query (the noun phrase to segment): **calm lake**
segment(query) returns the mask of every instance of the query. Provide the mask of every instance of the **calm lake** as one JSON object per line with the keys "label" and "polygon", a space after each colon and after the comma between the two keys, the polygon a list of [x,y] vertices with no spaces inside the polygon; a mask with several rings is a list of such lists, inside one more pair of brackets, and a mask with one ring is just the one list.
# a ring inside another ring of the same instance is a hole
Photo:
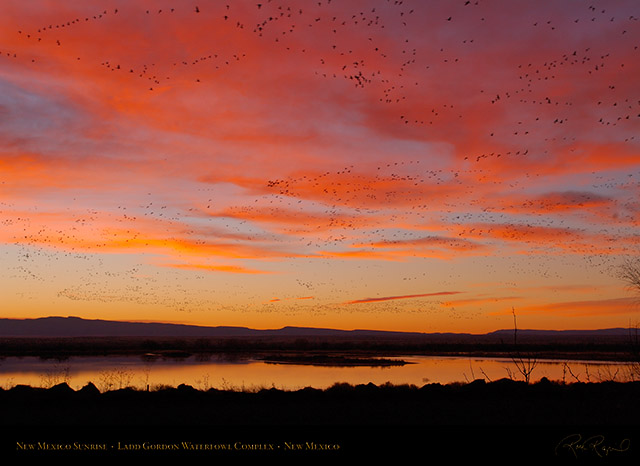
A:
{"label": "calm lake", "polygon": [[[274,364],[248,358],[232,359],[218,357],[173,359],[161,358],[146,359],[140,356],[120,357],[73,357],[63,361],[45,360],[34,357],[8,357],[0,360],[0,388],[7,389],[20,384],[47,388],[64,381],[77,390],[92,381],[101,391],[130,387],[141,389],[186,384],[201,390],[212,388],[252,391],[272,387],[284,390],[297,390],[305,387],[326,388],[336,383],[363,384],[371,383],[380,385],[388,382],[395,385],[406,384],[420,386],[430,383],[470,382],[475,379],[495,380],[506,377],[523,380],[522,375],[511,359],[493,358],[406,356],[399,358],[410,363],[402,366],[372,367],[334,367],[287,364]],[[551,380],[574,382],[628,381],[634,379],[631,364],[596,361],[566,361],[543,360],[538,362],[530,377],[533,382],[545,377]]]}

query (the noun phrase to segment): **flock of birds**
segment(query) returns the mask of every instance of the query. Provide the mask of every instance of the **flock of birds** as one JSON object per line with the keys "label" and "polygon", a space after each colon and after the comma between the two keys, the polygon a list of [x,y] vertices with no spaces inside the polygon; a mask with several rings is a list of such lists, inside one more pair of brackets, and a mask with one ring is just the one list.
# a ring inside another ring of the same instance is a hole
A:
{"label": "flock of birds", "polygon": [[[118,29],[136,21],[142,29],[168,25],[172,28],[192,25],[198,31],[222,29],[235,39],[230,44],[210,44],[207,36],[202,37],[197,57],[150,55],[149,62],[127,63],[127,55],[97,61],[90,55],[69,56],[70,60],[127,76],[151,94],[163,86],[188,80],[206,91],[207,80],[214,82],[217,74],[255,58],[243,45],[257,40],[265,50],[277,51],[281,57],[308,65],[305,73],[321,88],[324,79],[342,82],[361,96],[374,96],[370,105],[393,117],[388,126],[407,139],[425,140],[470,126],[467,114],[478,108],[489,113],[513,112],[517,116],[479,136],[487,150],[470,149],[457,168],[433,168],[432,160],[397,160],[300,175],[287,174],[257,187],[265,193],[256,203],[221,212],[215,201],[202,208],[212,219],[231,218],[224,227],[235,230],[236,237],[258,242],[265,232],[250,225],[253,214],[268,209],[292,215],[307,209],[322,209],[322,223],[297,236],[297,243],[311,259],[353,243],[353,238],[368,234],[380,244],[417,244],[426,237],[419,228],[435,220],[449,225],[450,242],[430,242],[448,252],[461,251],[460,237],[474,244],[492,236],[489,229],[512,222],[511,209],[526,212],[526,199],[521,204],[490,206],[485,199],[476,199],[475,183],[493,184],[495,191],[504,189],[505,179],[499,176],[500,165],[481,165],[486,159],[517,158],[526,167],[530,157],[543,162],[549,146],[570,147],[586,135],[575,133],[582,123],[634,149],[640,120],[640,96],[634,78],[640,62],[638,15],[608,11],[608,6],[587,5],[548,19],[518,18],[525,34],[559,37],[556,49],[543,55],[524,51],[520,60],[495,67],[507,73],[507,79],[483,79],[468,75],[477,65],[472,58],[494,46],[490,38],[497,21],[489,15],[496,11],[482,0],[446,2],[433,12],[443,15],[433,19],[429,3],[397,0],[357,3],[325,0],[306,3],[283,0],[218,3],[198,1],[148,9],[133,1],[118,9],[107,9],[15,31],[26,46],[21,52],[0,48],[0,59],[36,67],[47,58],[39,49],[78,50],[72,34],[82,29],[83,37],[102,36],[118,37]],[[630,173],[626,180],[613,175],[606,181],[593,172],[591,191],[638,193],[638,173]],[[567,49],[560,38],[582,31],[585,23],[605,29],[608,40]],[[618,222],[623,230],[637,226],[637,204],[630,195],[610,219],[612,225]],[[585,254],[591,262],[608,263],[608,252],[589,247],[580,234],[563,237],[563,241],[575,241],[575,251]],[[137,209],[138,215],[164,218],[168,225],[187,221],[192,212],[149,211],[158,206],[147,204]],[[89,294],[109,300],[110,293],[98,293],[99,279],[61,293],[71,299],[89,299]],[[564,219],[537,213],[532,228],[565,229]],[[569,88],[577,80],[592,80],[586,108]],[[525,192],[529,181],[541,174],[529,173],[508,181],[511,193]],[[148,279],[129,288],[131,298],[153,299]],[[441,36],[425,40],[419,33],[425,22],[437,24]],[[546,238],[540,244],[544,251],[555,251],[554,239]],[[63,232],[56,242],[72,244],[72,232]],[[28,241],[20,242],[26,246],[22,258],[28,262],[33,250]],[[299,288],[313,292],[311,282],[297,279]],[[29,232],[34,244],[44,245],[39,232]],[[135,226],[135,216],[126,213],[123,221]],[[398,307],[394,304],[378,304],[387,312]],[[454,78],[453,89],[441,81]],[[275,233],[268,238],[276,242],[283,237]],[[456,87],[468,84],[471,94]],[[21,263],[19,274],[29,271]],[[631,57],[635,62],[619,61]]]}
{"label": "flock of birds", "polygon": [[[429,96],[414,89],[441,88],[441,74],[451,75],[459,65],[489,45],[483,36],[491,32],[484,2],[450,2],[443,10],[440,29],[451,37],[427,45],[414,34],[427,19],[429,28],[434,26],[430,5],[393,0],[372,3],[365,8],[349,11],[351,4],[327,0],[293,5],[286,0],[276,1],[269,0],[263,3],[239,2],[201,5],[182,3],[167,8],[143,9],[134,4],[121,9],[103,10],[95,14],[64,19],[56,23],[42,24],[31,32],[20,29],[16,33],[33,44],[53,44],[64,49],[68,36],[77,28],[83,28],[83,34],[106,32],[117,37],[119,21],[137,20],[142,27],[153,27],[154,17],[173,16],[175,21],[216,30],[231,24],[237,29],[271,42],[272,47],[294,54],[313,53],[316,63],[308,71],[320,77],[345,80],[357,88],[376,88],[378,102],[399,107],[417,97],[425,100],[419,111],[403,111],[396,116],[403,124],[429,127],[443,119],[451,125],[451,118],[464,119],[463,111],[449,102],[429,106]],[[594,74],[608,72],[610,68],[628,66],[631,74],[635,71],[632,63],[615,63],[615,54],[595,44],[580,50],[559,51],[557,57],[545,57],[543,62],[525,62],[518,64],[513,89],[501,82],[499,88],[482,90],[484,102],[509,105],[550,106],[559,108],[551,122],[559,125],[568,122],[561,108],[574,105],[570,95],[546,95],[548,82],[564,78],[587,79]],[[211,61],[217,71],[247,58],[239,44],[212,45],[210,50],[196,57],[177,57],[164,63],[155,62],[127,64],[116,58],[101,61],[99,65],[111,71],[119,71],[146,80],[149,91],[176,78],[188,67],[198,67],[203,73],[202,77],[193,77],[194,82],[205,82],[207,73],[202,67]],[[545,26],[548,32],[575,34],[584,22],[595,23],[609,22],[616,25],[615,47],[631,47],[636,58],[640,41],[636,33],[638,17],[632,14],[622,17],[609,14],[606,8],[585,7],[560,18],[522,24],[533,30]],[[627,95],[623,100],[615,91],[615,74],[597,105],[607,106],[598,122],[603,125],[613,125],[638,117],[640,110],[637,99]],[[457,27],[469,28],[468,35],[476,34],[480,37],[462,36]],[[8,50],[0,54],[10,58],[20,58],[16,52]],[[312,43],[306,38],[310,32],[319,39]],[[238,43],[247,39],[230,31]],[[528,134],[526,129],[517,128],[515,134]],[[460,74],[472,71],[469,67],[461,67]],[[78,61],[92,58],[76,56]],[[202,42],[210,40],[204,35]]]}

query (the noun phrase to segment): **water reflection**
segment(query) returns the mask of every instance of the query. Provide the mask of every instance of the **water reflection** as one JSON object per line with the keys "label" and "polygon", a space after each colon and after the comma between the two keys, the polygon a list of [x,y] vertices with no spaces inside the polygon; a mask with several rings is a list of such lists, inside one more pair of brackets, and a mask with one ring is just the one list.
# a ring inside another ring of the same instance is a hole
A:
{"label": "water reflection", "polygon": [[[130,387],[152,390],[166,386],[190,385],[203,391],[211,388],[250,391],[273,387],[285,390],[297,390],[305,387],[326,388],[336,383],[363,384],[407,384],[419,386],[429,383],[469,382],[476,379],[495,380],[506,377],[523,380],[513,360],[497,358],[442,357],[412,356],[399,358],[411,363],[400,366],[370,367],[366,366],[338,367],[267,363],[247,357],[233,357],[213,355],[190,357],[147,354],[143,356],[101,357],[75,357],[64,360],[44,360],[32,357],[6,358],[0,361],[0,387],[7,389],[20,384],[47,388],[64,381],[77,390],[92,381],[101,391]],[[529,380],[533,383],[543,377],[556,381],[577,382],[627,381],[640,379],[637,367],[629,363],[586,361],[550,361],[539,361]]]}

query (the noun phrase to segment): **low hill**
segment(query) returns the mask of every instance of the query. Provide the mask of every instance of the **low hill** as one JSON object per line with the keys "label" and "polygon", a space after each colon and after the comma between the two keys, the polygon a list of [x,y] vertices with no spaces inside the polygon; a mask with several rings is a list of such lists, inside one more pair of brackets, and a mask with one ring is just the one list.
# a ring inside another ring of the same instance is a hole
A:
{"label": "low hill", "polygon": [[[439,339],[447,339],[483,337],[508,340],[513,338],[514,330],[500,330],[481,335],[458,333],[436,333],[402,332],[357,329],[353,330],[343,330],[324,328],[296,327],[288,326],[278,329],[257,330],[246,327],[226,326],[217,326],[213,327],[177,324],[132,322],[84,319],[77,317],[45,317],[32,319],[0,319],[0,337],[264,337],[274,336],[289,337],[428,337]],[[613,328],[609,329],[585,330],[518,330],[518,338],[543,337],[567,337],[571,336],[588,337],[628,337],[634,329]]]}

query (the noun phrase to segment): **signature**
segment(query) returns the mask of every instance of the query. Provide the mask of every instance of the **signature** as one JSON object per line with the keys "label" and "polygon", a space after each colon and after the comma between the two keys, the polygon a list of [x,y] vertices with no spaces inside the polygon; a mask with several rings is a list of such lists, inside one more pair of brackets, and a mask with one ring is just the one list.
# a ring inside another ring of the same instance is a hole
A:
{"label": "signature", "polygon": [[557,456],[560,451],[567,451],[571,453],[577,458],[579,454],[590,453],[597,455],[599,457],[605,457],[613,453],[627,452],[630,448],[630,439],[625,438],[617,444],[610,443],[610,444],[605,443],[605,437],[602,435],[595,435],[585,438],[579,434],[572,434],[561,440],[556,447],[555,452]]}

